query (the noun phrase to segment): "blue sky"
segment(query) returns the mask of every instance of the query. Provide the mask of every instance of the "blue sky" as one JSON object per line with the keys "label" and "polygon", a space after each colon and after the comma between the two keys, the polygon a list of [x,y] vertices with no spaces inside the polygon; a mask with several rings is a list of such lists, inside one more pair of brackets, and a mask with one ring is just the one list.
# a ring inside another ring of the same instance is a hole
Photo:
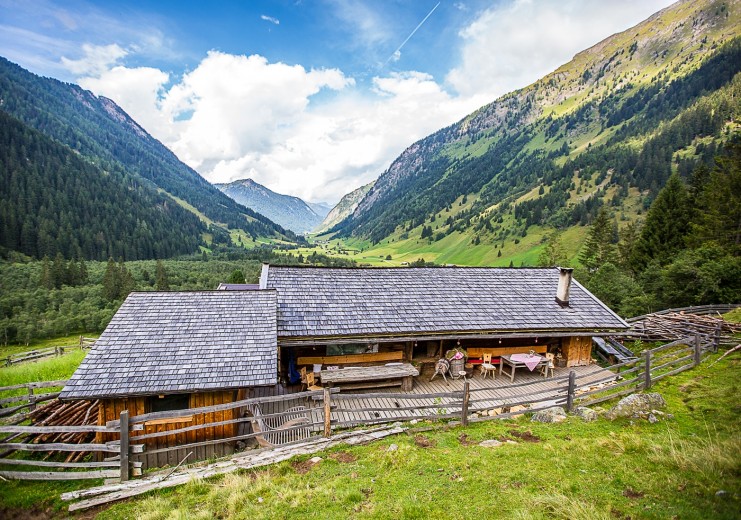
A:
{"label": "blue sky", "polygon": [[455,0],[426,0],[160,1],[129,1],[103,2],[32,0],[24,2],[0,0],[0,54],[36,73],[75,83],[116,101],[146,129],[210,181],[219,183],[248,176],[272,189],[314,201],[336,202],[343,194],[379,176],[400,152],[417,140],[457,120],[500,95],[531,83],[570,59],[577,52],[635,24],[671,3],[666,0]]}

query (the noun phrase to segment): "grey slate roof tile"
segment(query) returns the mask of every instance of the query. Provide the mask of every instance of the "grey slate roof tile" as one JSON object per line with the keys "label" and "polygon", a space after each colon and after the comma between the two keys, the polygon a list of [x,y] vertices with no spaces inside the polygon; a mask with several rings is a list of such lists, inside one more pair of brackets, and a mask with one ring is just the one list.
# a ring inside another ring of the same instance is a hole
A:
{"label": "grey slate roof tile", "polygon": [[276,291],[215,291],[211,292],[157,292],[131,293],[63,390],[60,397],[74,399],[169,393],[275,384],[277,360]]}
{"label": "grey slate roof tile", "polygon": [[627,328],[627,324],[575,280],[571,285],[570,307],[561,307],[555,300],[559,272],[558,268],[538,269],[468,268],[380,268],[357,269],[267,266],[266,288],[276,289],[278,294],[278,337],[283,338],[333,337],[340,336],[423,333],[541,330],[610,330]]}

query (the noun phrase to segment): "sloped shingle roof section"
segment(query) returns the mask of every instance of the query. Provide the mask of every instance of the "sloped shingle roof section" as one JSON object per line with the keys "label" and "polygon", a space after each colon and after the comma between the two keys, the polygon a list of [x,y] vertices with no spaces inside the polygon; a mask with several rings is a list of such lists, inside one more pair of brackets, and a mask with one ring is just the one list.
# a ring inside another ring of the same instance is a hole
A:
{"label": "sloped shingle roof section", "polygon": [[276,291],[215,291],[211,292],[151,292],[131,293],[62,391],[60,398],[93,398],[192,392],[275,384],[277,378]]}
{"label": "sloped shingle roof section", "polygon": [[278,334],[280,338],[330,337],[457,332],[616,330],[627,328],[627,324],[576,281],[571,283],[570,306],[562,307],[555,301],[560,269],[448,268],[377,268],[358,269],[263,266],[263,288],[277,289],[278,295]]}

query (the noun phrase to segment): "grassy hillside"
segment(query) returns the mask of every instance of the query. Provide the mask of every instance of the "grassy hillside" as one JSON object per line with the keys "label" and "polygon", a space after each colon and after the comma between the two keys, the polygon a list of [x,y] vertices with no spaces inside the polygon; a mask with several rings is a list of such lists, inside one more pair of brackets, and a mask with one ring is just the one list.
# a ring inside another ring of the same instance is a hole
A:
{"label": "grassy hillside", "polygon": [[[673,171],[688,179],[695,166],[712,163],[713,155],[739,130],[739,109],[741,9],[738,2],[705,0],[675,4],[635,27],[613,36],[575,56],[573,60],[526,88],[506,95],[460,121],[410,146],[378,180],[351,217],[333,228],[331,237],[342,238],[351,248],[366,243],[369,256],[422,257],[448,263],[491,265],[530,263],[547,235],[558,229],[568,235],[567,254],[573,258],[585,235],[572,229],[590,224],[601,207],[607,207],[621,228],[644,217],[645,212]],[[432,236],[418,241],[426,227],[433,228]]]}

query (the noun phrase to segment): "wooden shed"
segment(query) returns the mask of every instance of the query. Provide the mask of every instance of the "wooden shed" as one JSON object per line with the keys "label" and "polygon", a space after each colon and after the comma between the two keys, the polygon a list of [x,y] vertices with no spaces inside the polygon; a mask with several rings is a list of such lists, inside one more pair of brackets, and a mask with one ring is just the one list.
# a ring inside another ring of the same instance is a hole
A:
{"label": "wooden shed", "polygon": [[[153,412],[194,408],[232,402],[243,398],[250,387],[274,385],[277,381],[276,291],[160,292],[131,293],[63,390],[59,399],[97,399],[100,403],[99,423],[118,419],[121,411],[128,410],[130,416]],[[139,456],[146,468],[176,463],[186,454],[177,451],[151,453],[163,447],[236,436],[236,424],[230,424],[147,440],[145,453]],[[143,434],[168,431],[192,425],[214,423],[237,418],[238,408],[227,411],[156,420],[145,423]],[[198,446],[194,458],[201,459],[224,455],[234,451],[232,443]],[[99,441],[115,440],[102,437]]]}

